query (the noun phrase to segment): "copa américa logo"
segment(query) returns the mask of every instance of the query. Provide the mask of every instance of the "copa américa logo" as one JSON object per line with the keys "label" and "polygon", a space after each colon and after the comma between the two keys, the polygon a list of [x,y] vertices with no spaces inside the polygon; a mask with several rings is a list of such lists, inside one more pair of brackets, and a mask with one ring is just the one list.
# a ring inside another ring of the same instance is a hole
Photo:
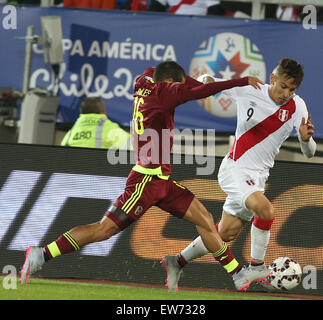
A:
{"label": "copa am\u00e9rica logo", "polygon": [[[219,33],[203,41],[193,57],[189,69],[190,75],[196,79],[199,76],[206,73],[212,76],[220,79],[227,80],[248,76],[255,76],[264,81],[266,80],[266,66],[262,55],[258,47],[247,38],[237,33]],[[230,97],[222,93],[218,94],[199,101],[203,108],[216,116],[228,118],[236,116],[236,104]]]}

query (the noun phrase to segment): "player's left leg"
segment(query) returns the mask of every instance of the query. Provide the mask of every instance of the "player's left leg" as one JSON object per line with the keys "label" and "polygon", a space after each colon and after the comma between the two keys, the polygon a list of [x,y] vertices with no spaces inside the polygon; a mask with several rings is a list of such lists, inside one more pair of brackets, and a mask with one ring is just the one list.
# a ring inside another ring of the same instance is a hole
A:
{"label": "player's left leg", "polygon": [[273,206],[265,195],[262,192],[258,191],[251,194],[246,200],[245,204],[247,208],[255,214],[255,216],[251,228],[251,265],[263,265],[267,248],[270,238],[270,229],[274,220],[274,210]]}
{"label": "player's left leg", "polygon": [[28,283],[29,274],[30,275],[41,269],[43,264],[47,261],[59,256],[65,254],[78,250],[83,246],[90,243],[105,240],[120,232],[119,227],[112,220],[105,216],[99,221],[90,225],[77,226],[62,235],[57,239],[44,247],[40,247],[30,246],[27,250],[24,264],[21,270],[21,277],[20,282],[23,284]]}
{"label": "player's left leg", "polygon": [[[115,205],[111,206],[105,215],[100,221],[87,225],[77,226],[62,235],[57,239],[44,247],[29,247],[26,252],[25,262],[21,271],[21,283],[28,283],[28,276],[39,270],[45,262],[62,255],[78,250],[85,245],[91,243],[105,240],[118,233],[127,227],[133,222],[141,216],[132,212],[135,210],[137,202],[132,200],[129,204],[128,209],[132,211],[126,213],[122,211],[120,203],[121,198],[124,204],[134,198],[138,201],[141,200],[141,195],[146,189],[153,177],[141,174],[131,171],[128,177],[124,193],[117,199]],[[142,204],[141,211],[142,215],[149,206]]]}

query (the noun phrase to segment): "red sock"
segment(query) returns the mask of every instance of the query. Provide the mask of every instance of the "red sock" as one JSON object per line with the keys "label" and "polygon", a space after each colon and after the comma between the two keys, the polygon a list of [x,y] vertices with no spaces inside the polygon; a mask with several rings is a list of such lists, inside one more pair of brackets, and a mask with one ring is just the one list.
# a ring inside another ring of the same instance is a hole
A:
{"label": "red sock", "polygon": [[177,261],[180,266],[183,267],[187,264],[188,264],[188,263],[182,255],[180,252],[177,256]]}
{"label": "red sock", "polygon": [[80,249],[79,245],[77,243],[74,239],[70,234],[71,233],[67,232],[62,235],[55,241],[44,247],[46,254],[48,259],[51,259],[61,255],[62,254],[64,254],[75,251]]}
{"label": "red sock", "polygon": [[260,218],[256,216],[255,216],[253,221],[253,225],[255,225],[258,229],[265,230],[270,230],[271,227],[275,219],[276,218],[268,219],[270,220]]}
{"label": "red sock", "polygon": [[259,263],[254,261],[251,259],[250,264],[255,267],[258,266],[262,265],[265,263],[263,262]]}
{"label": "red sock", "polygon": [[224,241],[221,249],[213,254],[214,258],[223,266],[230,275],[232,275],[241,269],[240,265],[234,257],[230,249],[227,244]]}

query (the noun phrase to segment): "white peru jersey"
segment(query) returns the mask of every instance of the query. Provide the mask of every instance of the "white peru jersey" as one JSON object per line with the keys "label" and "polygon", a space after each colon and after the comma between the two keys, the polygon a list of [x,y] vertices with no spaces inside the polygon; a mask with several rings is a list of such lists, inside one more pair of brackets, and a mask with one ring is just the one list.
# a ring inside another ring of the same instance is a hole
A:
{"label": "white peru jersey", "polygon": [[[237,166],[260,171],[268,170],[273,167],[275,158],[279,151],[282,144],[291,134],[295,127],[300,142],[299,129],[303,116],[307,122],[308,113],[305,101],[296,94],[286,104],[279,106],[270,98],[268,91],[270,85],[260,85],[261,89],[256,89],[251,86],[237,87],[222,91],[236,101],[237,109],[237,124],[234,144],[228,156],[235,161]],[[202,75],[197,80],[203,82],[204,77],[209,75]],[[217,81],[222,81],[225,79],[219,79],[213,78]],[[315,143],[313,140],[313,148],[315,153]]]}
{"label": "white peru jersey", "polygon": [[231,97],[236,101],[237,107],[237,126],[235,134],[235,141],[229,155],[234,160],[238,166],[261,171],[271,168],[274,164],[274,160],[282,144],[291,134],[294,128],[299,132],[299,127],[304,116],[307,122],[308,113],[305,101],[295,94],[287,103],[281,106],[277,105],[270,97],[268,93],[269,85],[261,85],[261,89],[256,89],[250,86],[232,88],[223,92]]}

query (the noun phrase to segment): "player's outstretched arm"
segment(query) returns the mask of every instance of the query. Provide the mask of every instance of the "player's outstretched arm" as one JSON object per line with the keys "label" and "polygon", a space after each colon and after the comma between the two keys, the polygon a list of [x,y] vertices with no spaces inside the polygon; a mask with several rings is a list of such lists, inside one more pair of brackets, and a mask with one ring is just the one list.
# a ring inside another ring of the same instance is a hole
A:
{"label": "player's outstretched arm", "polygon": [[[264,83],[263,81],[256,77],[249,76],[248,79],[248,84],[252,86],[257,89],[260,89],[260,84],[264,85]],[[203,78],[203,82],[204,84],[211,83],[215,82],[215,80],[212,76],[208,75],[205,75]]]}
{"label": "player's outstretched arm", "polygon": [[215,94],[224,90],[229,89],[235,87],[245,86],[249,84],[249,77],[245,77],[243,78],[235,79],[224,81],[210,83],[204,84],[201,83],[201,85],[193,88],[190,88],[179,93],[179,96],[182,100],[183,98],[182,103],[191,100],[195,100],[202,99]]}
{"label": "player's outstretched arm", "polygon": [[[244,77],[242,78],[234,79],[222,81],[217,81],[209,82],[204,84],[201,82],[196,81],[192,87],[192,83],[188,84],[172,83],[168,85],[168,90],[164,90],[165,98],[168,102],[169,105],[177,106],[188,101],[193,100],[197,100],[209,97],[218,93],[224,90],[230,89],[234,87],[239,87],[251,85],[257,88],[263,83],[261,80],[255,77]],[[160,98],[163,99],[162,94],[161,92]]]}

